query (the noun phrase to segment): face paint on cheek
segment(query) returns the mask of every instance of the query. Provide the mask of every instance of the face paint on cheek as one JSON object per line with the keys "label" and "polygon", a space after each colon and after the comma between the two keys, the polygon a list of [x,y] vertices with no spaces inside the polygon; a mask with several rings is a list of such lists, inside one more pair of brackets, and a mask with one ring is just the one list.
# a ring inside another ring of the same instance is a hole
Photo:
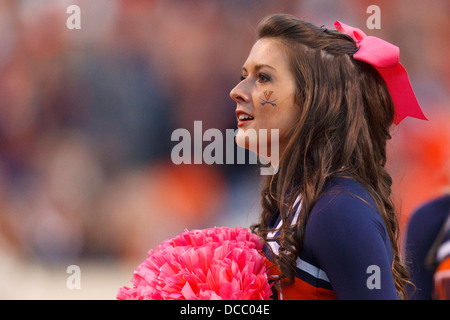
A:
{"label": "face paint on cheek", "polygon": [[261,105],[264,106],[266,104],[270,104],[274,107],[277,105],[274,102],[278,99],[274,99],[270,100],[272,96],[273,92],[274,91],[270,91],[266,90],[264,92],[264,98],[266,99],[260,98],[261,102],[262,100]]}

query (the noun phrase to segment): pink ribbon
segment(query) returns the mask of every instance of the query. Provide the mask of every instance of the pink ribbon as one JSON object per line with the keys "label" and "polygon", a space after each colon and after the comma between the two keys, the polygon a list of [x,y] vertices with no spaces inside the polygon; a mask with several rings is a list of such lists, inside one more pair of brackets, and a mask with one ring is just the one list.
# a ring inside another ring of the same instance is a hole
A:
{"label": "pink ribbon", "polygon": [[395,109],[394,123],[397,125],[405,118],[409,116],[420,119],[428,120],[423,113],[413,91],[405,68],[399,62],[399,48],[394,45],[379,38],[371,36],[367,36],[362,30],[347,25],[338,21],[333,24],[337,30],[352,37],[356,44],[358,51],[353,55],[353,59],[365,62],[371,65],[380,73],[386,84],[394,103]]}

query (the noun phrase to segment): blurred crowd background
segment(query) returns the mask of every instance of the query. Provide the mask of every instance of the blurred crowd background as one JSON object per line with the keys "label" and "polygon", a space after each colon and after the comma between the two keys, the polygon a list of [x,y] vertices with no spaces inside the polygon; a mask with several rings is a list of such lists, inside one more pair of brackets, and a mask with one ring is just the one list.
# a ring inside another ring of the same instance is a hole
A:
{"label": "blurred crowd background", "polygon": [[[430,122],[408,118],[393,130],[389,148],[388,168],[394,180],[394,198],[400,212],[403,231],[412,211],[425,202],[441,194],[450,183],[450,59],[450,2],[446,0],[375,1],[357,0],[303,0],[291,1],[245,0],[0,0],[0,299],[114,299],[119,287],[128,285],[135,268],[159,242],[189,229],[217,226],[248,226],[256,221],[259,210],[260,175],[256,165],[173,165],[170,156],[172,147],[171,134],[177,127],[192,130],[194,120],[201,120],[203,128],[236,129],[235,104],[229,97],[229,92],[239,80],[241,67],[254,41],[256,24],[264,15],[280,12],[294,14],[317,25],[332,29],[336,19],[398,45],[401,53],[400,60],[407,70],[419,101]],[[77,4],[81,10],[81,30],[69,30],[66,26],[67,6]],[[381,8],[381,30],[368,30],[366,8],[374,3]],[[81,270],[81,289],[69,290],[66,286],[68,265],[78,265]]]}

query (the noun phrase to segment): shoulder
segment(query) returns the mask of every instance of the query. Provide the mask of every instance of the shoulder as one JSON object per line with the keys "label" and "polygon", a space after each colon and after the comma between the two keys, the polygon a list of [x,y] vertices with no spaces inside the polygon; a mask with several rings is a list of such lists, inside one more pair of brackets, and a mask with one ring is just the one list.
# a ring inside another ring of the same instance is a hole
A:
{"label": "shoulder", "polygon": [[371,206],[376,207],[373,199],[368,192],[359,182],[352,178],[348,177],[341,177],[337,178],[331,178],[327,183],[318,202],[324,205],[328,202],[332,202],[335,204],[341,202],[354,202],[354,204],[359,202],[364,203]]}
{"label": "shoulder", "polygon": [[308,223],[319,223],[324,226],[331,226],[335,231],[339,226],[343,227],[360,226],[368,223],[373,224],[384,230],[384,225],[383,220],[374,200],[367,190],[358,182],[354,179],[350,178],[332,178],[326,185],[322,194],[312,209]]}
{"label": "shoulder", "polygon": [[337,244],[345,247],[359,243],[365,243],[368,241],[375,241],[388,247],[390,242],[388,233],[383,219],[373,199],[365,188],[355,180],[350,178],[332,178],[325,188],[323,193],[312,209],[306,225],[305,236],[308,245],[314,251],[320,247],[325,248],[331,245],[336,248]]}
{"label": "shoulder", "polygon": [[447,216],[450,209],[450,194],[446,194],[433,199],[425,203],[416,209],[411,215],[409,222],[409,226],[412,227],[417,226],[422,228],[424,224],[426,225],[434,222],[440,224],[444,221]]}
{"label": "shoulder", "polygon": [[419,247],[423,247],[423,250],[428,250],[449,214],[450,208],[450,195],[442,195],[442,196],[435,198],[420,206],[412,213],[408,222],[406,234],[406,247],[408,251],[411,251],[413,247],[415,251]]}
{"label": "shoulder", "polygon": [[[329,279],[338,298],[362,299],[385,298],[396,298],[395,284],[392,277],[391,268],[393,257],[389,236],[382,217],[373,199],[365,188],[354,179],[333,178],[327,185],[321,196],[312,209],[306,224],[302,253],[305,260],[323,270]],[[367,285],[368,273],[373,266],[377,266],[382,274],[380,277],[382,290],[369,290]]]}

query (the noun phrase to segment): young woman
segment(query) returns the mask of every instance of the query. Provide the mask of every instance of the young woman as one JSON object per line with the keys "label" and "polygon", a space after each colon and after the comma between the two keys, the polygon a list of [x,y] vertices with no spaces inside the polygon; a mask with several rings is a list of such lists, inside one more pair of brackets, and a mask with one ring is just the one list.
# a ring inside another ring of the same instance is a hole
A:
{"label": "young woman", "polygon": [[[366,37],[364,32],[336,22],[337,31],[320,28],[289,15],[277,14],[266,18],[258,25],[258,38],[242,68],[241,80],[229,95],[237,103],[236,112],[238,122],[237,145],[250,148],[245,138],[247,130],[278,129],[280,160],[272,159],[272,165],[277,169],[275,174],[267,177],[262,192],[262,213],[259,222],[251,228],[266,241],[266,256],[274,265],[274,274],[277,278],[275,299],[391,299],[406,298],[405,285],[407,274],[400,258],[397,240],[398,224],[391,198],[391,179],[384,167],[386,160],[386,142],[390,137],[390,126],[408,116],[424,118],[417,104],[402,66],[392,58],[398,48],[378,38]],[[402,90],[399,94],[392,93],[397,89]]]}

